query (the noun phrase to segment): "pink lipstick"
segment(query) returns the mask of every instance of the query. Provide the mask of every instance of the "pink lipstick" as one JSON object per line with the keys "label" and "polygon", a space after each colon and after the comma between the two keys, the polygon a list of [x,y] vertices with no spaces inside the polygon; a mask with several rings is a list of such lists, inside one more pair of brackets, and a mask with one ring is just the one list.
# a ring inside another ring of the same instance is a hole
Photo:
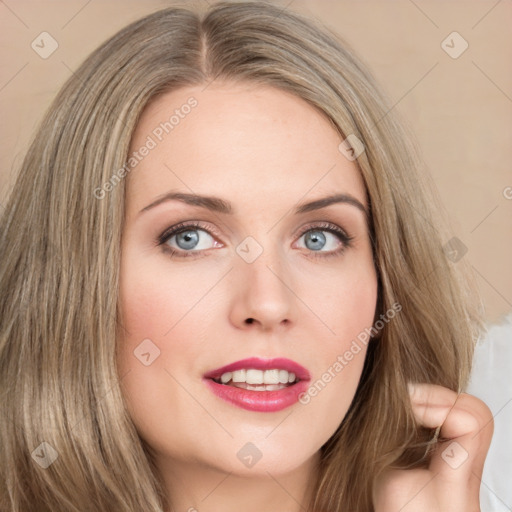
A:
{"label": "pink lipstick", "polygon": [[260,412],[275,412],[286,408],[297,402],[300,394],[306,391],[309,385],[310,375],[307,369],[295,362],[285,358],[264,359],[260,358],[247,358],[208,372],[202,378],[213,393],[220,398],[243,409]]}

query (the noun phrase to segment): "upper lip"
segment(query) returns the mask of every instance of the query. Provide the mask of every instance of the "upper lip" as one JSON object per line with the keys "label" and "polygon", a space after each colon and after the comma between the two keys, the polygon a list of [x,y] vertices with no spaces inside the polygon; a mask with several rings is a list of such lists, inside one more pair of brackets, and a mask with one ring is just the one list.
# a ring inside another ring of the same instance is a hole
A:
{"label": "upper lip", "polygon": [[308,370],[299,364],[287,358],[278,358],[266,359],[257,357],[253,357],[234,362],[225,366],[212,370],[204,374],[204,378],[213,379],[219,379],[224,373],[244,369],[257,369],[261,370],[278,369],[286,370],[291,373],[294,373],[299,380],[310,380],[310,375]]}

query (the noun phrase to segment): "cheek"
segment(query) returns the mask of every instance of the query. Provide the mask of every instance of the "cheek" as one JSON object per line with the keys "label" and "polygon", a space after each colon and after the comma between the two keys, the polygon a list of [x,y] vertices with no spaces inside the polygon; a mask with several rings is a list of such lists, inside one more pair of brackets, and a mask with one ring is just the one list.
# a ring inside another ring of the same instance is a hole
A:
{"label": "cheek", "polygon": [[169,272],[164,258],[157,264],[144,262],[144,255],[138,255],[132,248],[132,253],[123,260],[121,267],[120,293],[121,317],[123,325],[130,334],[130,338],[141,336],[160,339],[166,335],[180,319],[184,317],[207,290],[204,277],[197,273],[177,270]]}
{"label": "cheek", "polygon": [[368,250],[368,254],[361,258],[351,257],[342,268],[332,272],[319,280],[314,288],[308,287],[310,300],[318,317],[323,323],[324,338],[326,342],[326,353],[342,350],[359,334],[372,326],[377,302],[378,290],[377,274]]}
{"label": "cheek", "polygon": [[378,292],[377,276],[373,264],[367,260],[351,267],[349,271],[339,273],[329,281],[325,280],[319,288],[323,292],[314,295],[312,304],[319,304],[320,317],[325,326],[321,344],[317,345],[316,359],[321,362],[307,392],[301,401],[313,418],[320,411],[329,411],[325,418],[325,424],[319,428],[334,431],[345,415],[355,394],[363,368],[374,318]]}
{"label": "cheek", "polygon": [[182,270],[176,262],[174,268],[162,257],[156,265],[131,246],[124,249],[120,270],[119,300],[120,304],[120,333],[118,341],[118,370],[133,417],[138,424],[143,424],[148,413],[159,414],[158,407],[151,407],[151,403],[156,404],[168,403],[172,396],[177,395],[180,388],[168,373],[176,374],[176,367],[182,374],[191,375],[195,368],[196,356],[207,330],[197,318],[206,319],[201,301],[211,285],[211,280],[203,273]]}
{"label": "cheek", "polygon": [[[194,360],[186,353],[193,350],[188,339],[183,339],[184,332],[179,330],[187,324],[180,321],[197,300],[193,278],[174,272],[171,278],[162,272],[162,266],[148,265],[141,265],[142,259],[136,256],[134,251],[121,263],[120,296],[120,321],[125,330],[121,329],[118,341],[118,369],[123,393],[130,416],[142,437],[154,447],[160,447],[163,434],[157,426],[174,424],[170,411],[185,419],[190,412],[180,406],[175,397],[180,396],[180,387],[173,378],[174,371],[172,362],[178,352],[180,364],[186,367],[189,360]],[[179,439],[172,433],[166,432],[168,443],[179,444]],[[179,347],[170,345],[169,339],[180,338]],[[191,421],[182,420],[190,425]]]}

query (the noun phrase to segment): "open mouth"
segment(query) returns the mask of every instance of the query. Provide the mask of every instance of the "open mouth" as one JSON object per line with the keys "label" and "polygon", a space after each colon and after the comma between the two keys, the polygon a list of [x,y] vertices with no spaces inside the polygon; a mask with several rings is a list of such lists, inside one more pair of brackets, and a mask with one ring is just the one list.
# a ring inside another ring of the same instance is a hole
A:
{"label": "open mouth", "polygon": [[289,387],[300,381],[294,373],[283,369],[271,369],[267,370],[249,369],[241,369],[235,371],[225,372],[219,377],[211,379],[216,383],[228,386],[254,391],[275,391]]}
{"label": "open mouth", "polygon": [[307,369],[301,365],[287,358],[280,358],[266,359],[253,356],[210,371],[203,375],[203,380],[213,394],[232,405],[251,411],[262,412],[276,412],[291,406],[297,403],[301,394],[307,390],[311,376]]}

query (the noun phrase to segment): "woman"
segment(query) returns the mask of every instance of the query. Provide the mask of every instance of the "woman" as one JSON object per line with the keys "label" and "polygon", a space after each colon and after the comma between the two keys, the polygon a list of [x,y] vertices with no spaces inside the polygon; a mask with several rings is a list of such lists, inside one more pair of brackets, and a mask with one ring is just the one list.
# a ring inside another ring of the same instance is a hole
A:
{"label": "woman", "polygon": [[1,511],[117,511],[232,510],[380,511],[478,510],[479,479],[492,434],[492,415],[483,402],[463,392],[480,323],[463,276],[455,273],[442,248],[443,232],[433,212],[435,203],[415,151],[371,77],[342,40],[305,18],[264,2],[220,3],[201,14],[180,7],[159,11],[126,27],[94,52],[59,92],[31,145],[2,221],[1,330],[2,427]]}

